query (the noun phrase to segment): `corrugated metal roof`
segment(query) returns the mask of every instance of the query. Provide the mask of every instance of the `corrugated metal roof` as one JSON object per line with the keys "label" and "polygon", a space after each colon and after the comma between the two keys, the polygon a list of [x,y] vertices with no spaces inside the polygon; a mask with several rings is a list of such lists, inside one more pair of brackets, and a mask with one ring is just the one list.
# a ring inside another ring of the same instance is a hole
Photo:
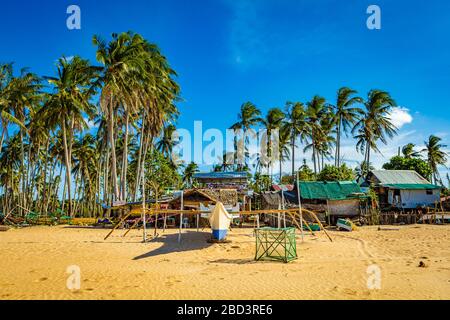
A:
{"label": "corrugated metal roof", "polygon": [[339,182],[300,182],[300,190],[302,199],[309,199],[332,200],[341,200],[364,197],[363,193],[360,187],[357,183],[349,181],[343,181]]}
{"label": "corrugated metal roof", "polygon": [[441,187],[436,185],[430,184],[384,184],[381,186],[386,187],[391,189],[404,190],[428,190],[441,189]]}
{"label": "corrugated metal roof", "polygon": [[371,172],[379,181],[380,185],[393,184],[429,184],[431,183],[421,176],[415,171],[411,170],[375,170]]}
{"label": "corrugated metal roof", "polygon": [[273,184],[272,186],[273,190],[278,191],[292,191],[294,189],[294,185],[290,184],[285,185],[281,185]]}
{"label": "corrugated metal roof", "polygon": [[196,173],[194,176],[195,179],[243,179],[247,178],[247,172],[210,172],[208,173]]}

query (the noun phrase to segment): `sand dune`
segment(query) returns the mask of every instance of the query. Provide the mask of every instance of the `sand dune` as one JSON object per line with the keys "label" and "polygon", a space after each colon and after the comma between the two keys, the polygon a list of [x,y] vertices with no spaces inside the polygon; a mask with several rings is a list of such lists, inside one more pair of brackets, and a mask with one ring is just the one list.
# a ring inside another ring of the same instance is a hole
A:
{"label": "sand dune", "polygon": [[[334,242],[330,243],[322,232],[317,237],[306,235],[304,244],[298,239],[299,259],[289,264],[270,262],[254,262],[255,239],[252,235],[252,229],[233,229],[229,237],[232,242],[228,244],[210,244],[206,242],[210,233],[184,229],[182,244],[177,243],[177,230],[169,230],[151,243],[141,243],[141,231],[134,230],[124,239],[120,230],[107,240],[102,241],[108,230],[64,226],[23,228],[0,233],[0,299],[450,299],[450,226],[420,226],[390,227],[391,231],[378,231],[376,227],[366,227],[351,233],[331,232]],[[367,285],[367,267],[373,264],[379,265],[382,273],[380,290],[368,290]],[[69,265],[78,265],[81,271],[81,289],[72,291],[67,288],[66,283],[68,276],[66,270]],[[417,267],[422,260],[426,267]]]}

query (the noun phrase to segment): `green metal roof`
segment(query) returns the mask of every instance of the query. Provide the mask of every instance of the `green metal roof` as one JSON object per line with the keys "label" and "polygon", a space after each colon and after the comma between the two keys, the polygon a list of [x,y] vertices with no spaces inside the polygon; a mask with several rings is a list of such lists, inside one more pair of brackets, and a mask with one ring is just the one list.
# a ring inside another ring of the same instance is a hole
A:
{"label": "green metal roof", "polygon": [[430,184],[384,184],[381,186],[392,189],[407,190],[424,190],[441,189],[441,187],[436,185]]}
{"label": "green metal roof", "polygon": [[366,197],[358,184],[354,182],[348,181],[342,181],[340,182],[300,182],[300,186],[301,198],[306,199],[333,200],[342,200],[349,199],[362,198]]}
{"label": "green metal roof", "polygon": [[429,184],[431,183],[424,178],[415,171],[411,170],[375,170],[371,172],[377,179],[381,185],[392,184]]}

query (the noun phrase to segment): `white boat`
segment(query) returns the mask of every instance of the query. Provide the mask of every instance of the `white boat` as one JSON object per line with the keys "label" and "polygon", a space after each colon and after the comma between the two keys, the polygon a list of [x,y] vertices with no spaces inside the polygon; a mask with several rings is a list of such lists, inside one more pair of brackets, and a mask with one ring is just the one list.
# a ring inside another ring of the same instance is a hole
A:
{"label": "white boat", "polygon": [[210,224],[212,231],[212,235],[213,239],[218,240],[223,240],[226,238],[232,217],[227,211],[224,206],[221,202],[217,202],[213,210],[209,214],[208,219],[209,217]]}

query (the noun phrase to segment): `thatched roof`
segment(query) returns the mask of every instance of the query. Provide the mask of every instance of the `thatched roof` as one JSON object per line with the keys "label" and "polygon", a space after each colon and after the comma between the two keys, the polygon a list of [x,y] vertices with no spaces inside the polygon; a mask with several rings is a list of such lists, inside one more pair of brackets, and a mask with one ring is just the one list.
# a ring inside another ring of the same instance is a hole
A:
{"label": "thatched roof", "polygon": [[281,202],[281,197],[279,192],[264,192],[261,194],[262,198],[262,203],[263,209],[278,209]]}
{"label": "thatched roof", "polygon": [[[185,191],[183,196],[185,201],[189,200],[192,202],[204,203],[207,202],[212,202],[214,203],[220,201],[225,205],[229,205],[234,206],[238,203],[238,195],[237,190],[233,189],[190,189]],[[180,197],[171,200],[171,203],[180,201]]]}
{"label": "thatched roof", "polygon": [[238,200],[238,194],[237,190],[233,189],[200,189],[200,192],[201,191],[217,201],[221,202],[225,205],[230,205],[234,206],[237,204]]}

